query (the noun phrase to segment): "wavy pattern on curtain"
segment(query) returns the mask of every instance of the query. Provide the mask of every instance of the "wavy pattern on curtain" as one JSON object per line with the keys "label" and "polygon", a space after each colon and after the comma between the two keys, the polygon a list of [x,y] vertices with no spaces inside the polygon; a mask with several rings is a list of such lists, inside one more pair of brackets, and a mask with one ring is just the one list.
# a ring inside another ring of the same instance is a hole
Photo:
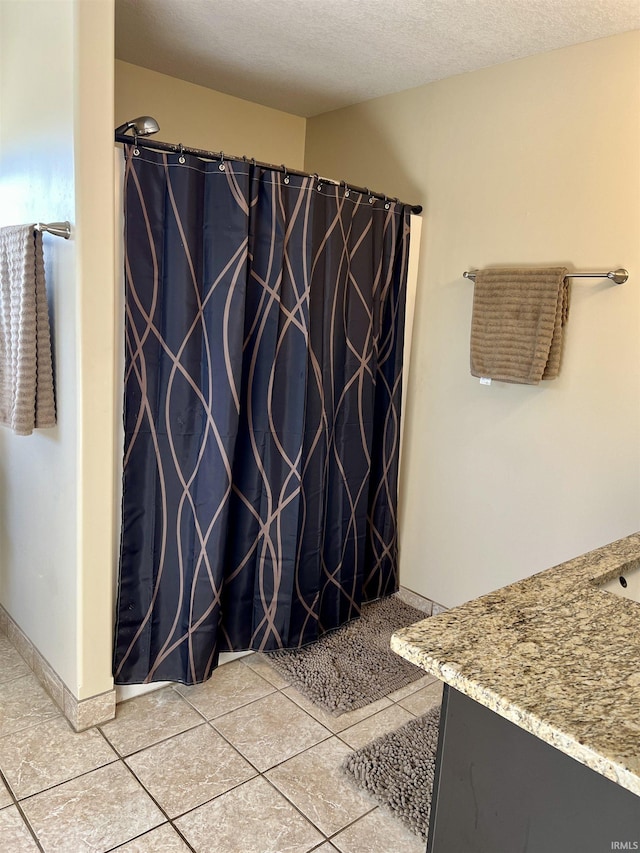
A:
{"label": "wavy pattern on curtain", "polygon": [[357,616],[362,602],[393,593],[398,587],[396,506],[404,312],[410,217],[402,205],[367,198],[312,178],[288,176],[240,161],[211,162],[141,149],[138,156],[126,145],[125,188],[126,367],[122,537],[114,664],[117,684],[162,680],[196,683],[209,678],[221,651],[298,647]]}

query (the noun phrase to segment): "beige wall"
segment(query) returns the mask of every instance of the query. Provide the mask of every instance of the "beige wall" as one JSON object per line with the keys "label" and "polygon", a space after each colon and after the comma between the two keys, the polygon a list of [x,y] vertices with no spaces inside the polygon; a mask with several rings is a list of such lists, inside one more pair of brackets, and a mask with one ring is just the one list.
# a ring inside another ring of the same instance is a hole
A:
{"label": "beige wall", "polygon": [[0,132],[0,225],[69,219],[75,230],[70,242],[44,235],[48,288],[52,310],[58,423],[55,429],[38,431],[29,437],[19,437],[0,429],[0,602],[79,700],[110,690],[113,477],[111,451],[113,440],[113,222],[109,206],[113,191],[112,93],[113,87],[113,0],[14,1],[0,3],[0,92],[2,106]]}
{"label": "beige wall", "polygon": [[[77,641],[76,528],[76,435],[75,403],[77,396],[76,362],[75,243],[44,235],[46,271],[52,313],[58,424],[55,429],[34,432],[31,437],[20,437],[0,428],[0,601],[71,688],[77,681]],[[33,221],[75,220],[75,181],[73,165],[73,2],[24,4],[17,1],[0,3],[0,226]],[[55,70],[57,86],[42,86],[42,75],[48,68],[45,79]]]}
{"label": "beige wall", "polygon": [[[636,31],[460,76],[308,120],[305,168],[365,185],[425,206],[403,463],[401,554],[401,583],[450,606],[637,530],[640,526],[640,32]],[[469,374],[469,338],[473,285],[461,277],[464,270],[494,264],[565,264],[580,270],[628,267],[630,282],[620,288],[586,280],[574,282],[563,369],[558,379],[534,388],[497,383],[485,388]]]}
{"label": "beige wall", "polygon": [[76,366],[79,392],[77,406],[78,438],[78,599],[78,698],[84,699],[112,688],[112,583],[114,559],[113,536],[115,522],[114,503],[115,321],[115,277],[113,199],[114,189],[113,129],[115,125],[112,95],[114,88],[114,0],[75,0],[75,74],[74,150],[76,185],[76,206],[78,361]]}
{"label": "beige wall", "polygon": [[118,60],[116,64],[115,91],[115,119],[117,125],[140,115],[152,115],[160,125],[160,131],[154,138],[207,150],[222,151],[230,155],[252,157],[265,162],[287,165],[295,169],[303,169],[306,119],[227,95]]}

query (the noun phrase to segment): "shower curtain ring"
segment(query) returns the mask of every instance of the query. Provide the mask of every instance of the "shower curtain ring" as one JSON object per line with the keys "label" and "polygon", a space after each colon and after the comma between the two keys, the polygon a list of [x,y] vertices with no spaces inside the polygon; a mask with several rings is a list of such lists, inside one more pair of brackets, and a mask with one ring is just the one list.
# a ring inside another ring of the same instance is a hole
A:
{"label": "shower curtain ring", "polygon": [[385,194],[384,199],[385,205],[384,203],[385,210],[389,210],[390,208],[390,202],[386,196]]}
{"label": "shower curtain ring", "polygon": [[180,156],[179,155],[178,162],[183,165],[186,161],[186,160],[184,156],[184,146],[180,143],[178,147],[179,148],[179,152]]}
{"label": "shower curtain ring", "polygon": [[344,194],[345,198],[349,198],[351,191],[346,181],[343,182],[345,190]]}
{"label": "shower curtain ring", "polygon": [[282,164],[282,168],[284,173],[283,183],[287,185],[290,183],[290,178],[288,174],[287,168],[285,164]]}
{"label": "shower curtain ring", "polygon": [[134,156],[139,156],[140,152],[138,146],[138,137],[137,133],[134,133],[134,145],[133,152]]}
{"label": "shower curtain ring", "polygon": [[220,162],[218,166],[219,171],[225,171],[226,168],[224,160],[224,152],[220,151]]}
{"label": "shower curtain ring", "polygon": [[368,202],[369,204],[373,204],[375,200],[374,196],[371,194],[369,189],[365,187],[365,193],[367,194],[368,198]]}

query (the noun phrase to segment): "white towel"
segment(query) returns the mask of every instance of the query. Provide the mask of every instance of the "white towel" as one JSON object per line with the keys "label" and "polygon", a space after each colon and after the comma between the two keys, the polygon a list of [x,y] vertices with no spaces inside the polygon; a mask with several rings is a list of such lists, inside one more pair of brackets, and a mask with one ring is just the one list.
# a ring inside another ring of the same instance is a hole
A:
{"label": "white towel", "polygon": [[56,421],[48,308],[46,297],[42,235],[31,225],[0,228],[0,423],[20,435],[30,435],[34,428],[54,427]]}

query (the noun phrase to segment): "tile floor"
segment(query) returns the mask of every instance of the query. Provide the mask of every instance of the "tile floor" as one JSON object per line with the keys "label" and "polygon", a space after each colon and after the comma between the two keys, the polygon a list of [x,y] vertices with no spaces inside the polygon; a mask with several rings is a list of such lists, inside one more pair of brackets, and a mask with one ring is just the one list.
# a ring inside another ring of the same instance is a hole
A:
{"label": "tile floor", "polygon": [[421,714],[440,701],[441,685],[429,676],[363,709],[334,717],[308,702],[257,654],[221,666],[206,685],[168,687],[118,705],[116,720],[79,734],[73,732],[6,637],[0,636],[0,848],[3,853],[103,853],[114,850],[124,853],[336,853],[423,853],[425,845],[341,774],[340,763],[349,751]]}

